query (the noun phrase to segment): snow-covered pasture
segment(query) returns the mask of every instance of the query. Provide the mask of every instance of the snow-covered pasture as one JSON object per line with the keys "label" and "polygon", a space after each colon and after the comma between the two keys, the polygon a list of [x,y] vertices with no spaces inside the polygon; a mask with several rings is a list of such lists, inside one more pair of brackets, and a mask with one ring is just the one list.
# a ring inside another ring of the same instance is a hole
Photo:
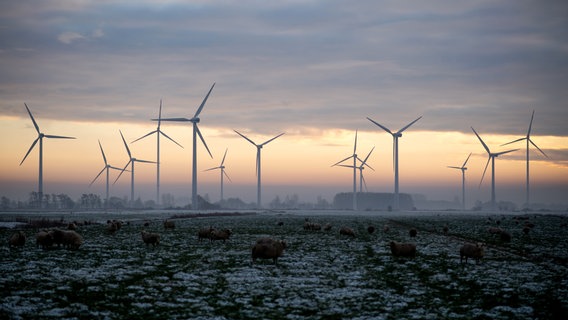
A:
{"label": "snow-covered pasture", "polygon": [[[35,230],[23,229],[29,239],[23,248],[8,248],[6,242],[15,229],[0,229],[1,248],[0,269],[0,319],[56,318],[210,318],[225,319],[264,318],[311,319],[315,318],[438,319],[443,318],[524,319],[560,317],[568,312],[568,219],[562,216],[529,214],[518,220],[511,215],[408,214],[404,215],[363,213],[359,215],[327,213],[291,213],[175,219],[176,228],[165,230],[162,223],[171,213],[154,214],[150,216],[90,214],[82,217],[100,223],[78,227],[85,242],[77,252],[61,249],[43,250],[35,246]],[[251,265],[251,248],[257,239],[265,236],[287,240],[288,247],[276,266],[268,259]],[[459,249],[465,240],[486,243],[485,256],[479,263],[460,264]],[[391,240],[417,243],[416,258],[392,258],[388,244]],[[198,229],[209,227],[231,229],[233,233],[228,241],[197,241]],[[496,225],[512,233],[512,241],[505,243],[487,232],[488,227]],[[160,244],[155,247],[144,245],[140,235],[142,229],[160,234]],[[306,218],[322,225],[331,223],[332,231],[307,231],[302,228]],[[104,221],[109,218],[129,222],[114,234],[108,234]],[[357,233],[355,238],[340,236],[340,226],[349,226]],[[535,225],[527,235],[521,230],[527,221]],[[418,236],[411,239],[407,231],[412,227],[418,230]],[[366,232],[369,225],[376,226],[373,235]],[[145,217],[150,219],[150,226],[144,227]],[[382,232],[386,223],[390,227],[388,232]]]}

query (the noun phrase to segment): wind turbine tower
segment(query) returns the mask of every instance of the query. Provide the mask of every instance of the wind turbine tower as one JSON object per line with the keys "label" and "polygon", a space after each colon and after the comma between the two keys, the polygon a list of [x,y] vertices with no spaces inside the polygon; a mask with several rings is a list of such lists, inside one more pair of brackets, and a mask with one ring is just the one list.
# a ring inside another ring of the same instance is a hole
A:
{"label": "wind turbine tower", "polygon": [[109,198],[109,169],[112,169],[120,171],[123,169],[111,166],[107,161],[104,151],[101,144],[99,139],[99,144],[105,166],[103,168],[99,173],[92,181],[89,185],[90,186],[95,182],[102,173],[106,170],[106,189],[105,208],[109,207],[108,206]]}
{"label": "wind turbine tower", "polygon": [[358,170],[359,170],[359,192],[362,193],[363,191],[363,185],[365,185],[365,189],[367,190],[367,186],[363,175],[363,171],[365,168],[365,166],[373,170],[374,172],[374,170],[371,166],[367,164],[367,161],[369,157],[373,151],[375,147],[373,147],[367,156],[364,160],[361,160],[358,156],[357,158],[361,163],[357,166],[340,164],[336,164],[336,165],[349,168],[354,168]]}
{"label": "wind turbine tower", "polygon": [[209,171],[213,170],[220,169],[220,181],[221,185],[220,194],[220,201],[223,201],[224,197],[223,189],[224,183],[224,176],[226,176],[229,181],[231,181],[230,177],[228,175],[225,171],[225,168],[224,163],[227,153],[228,149],[226,149],[225,153],[219,166],[215,167],[206,170],[204,171]]}
{"label": "wind turbine tower", "polygon": [[264,145],[268,144],[269,143],[279,137],[285,134],[283,133],[282,133],[260,144],[257,144],[247,137],[235,130],[234,130],[236,133],[248,141],[252,144],[257,148],[256,164],[257,184],[257,206],[259,210],[261,207],[261,151]]}
{"label": "wind turbine tower", "polygon": [[501,155],[519,150],[520,149],[514,149],[496,153],[492,153],[488,147],[478,134],[472,126],[473,131],[480,141],[484,148],[488,154],[488,159],[480,183],[480,187],[482,182],[488,166],[490,161],[492,165],[492,172],[491,193],[491,207],[494,211],[496,208],[495,183],[495,158]]}
{"label": "wind turbine tower", "polygon": [[153,161],[143,160],[132,157],[131,153],[124,137],[121,131],[119,131],[127,152],[129,157],[129,160],[116,179],[114,183],[116,183],[124,171],[125,171],[129,164],[131,165],[131,205],[134,204],[134,176],[135,162],[148,163],[157,163]]}
{"label": "wind turbine tower", "polygon": [[20,167],[39,140],[39,159],[38,182],[38,189],[39,207],[43,209],[43,138],[58,139],[76,139],[73,137],[61,136],[53,135],[49,135],[42,133],[31,112],[26,103],[24,103],[27,111],[32,121],[38,135],[34,141],[24,157],[20,163]]}
{"label": "wind turbine tower", "polygon": [[171,138],[160,129],[161,122],[162,100],[160,100],[159,116],[158,121],[157,129],[131,142],[133,143],[155,133],[157,140],[157,162],[156,160],[157,168],[157,179],[156,198],[156,202],[158,206],[160,203],[160,163],[161,165],[160,158],[160,135],[162,135],[182,148],[184,148],[180,144]]}
{"label": "wind turbine tower", "polygon": [[356,129],[356,132],[354,144],[354,149],[353,154],[339,161],[332,165],[332,167],[337,165],[352,158],[353,160],[353,165],[340,165],[346,167],[353,168],[353,210],[357,210],[357,200],[356,196],[357,190],[357,183],[356,179],[357,173],[357,162],[356,162],[358,158],[356,151],[357,147],[357,140],[358,132]]}
{"label": "wind turbine tower", "polygon": [[393,139],[393,155],[394,177],[394,210],[396,211],[400,210],[399,191],[399,176],[398,153],[398,139],[402,136],[402,132],[409,128],[413,124],[422,118],[422,115],[401,129],[394,133],[389,129],[368,117],[366,118],[370,121],[381,128],[388,133],[392,135]]}
{"label": "wind turbine tower", "polygon": [[[203,109],[207,100],[213,89],[215,85],[214,82],[212,86],[194,115],[192,118],[169,118],[161,119],[161,121],[188,122],[192,122],[193,132],[192,140],[193,146],[192,173],[192,210],[198,210],[197,189],[197,134],[204,145],[211,158],[213,157],[198,127],[200,120],[199,116]],[[154,121],[158,121],[158,119],[151,119]]]}
{"label": "wind turbine tower", "polygon": [[519,141],[526,140],[526,204],[527,208],[530,208],[530,194],[529,189],[530,191],[529,176],[529,159],[530,147],[529,143],[536,147],[545,157],[549,158],[531,139],[530,137],[532,126],[535,111],[533,111],[529,125],[528,131],[526,136],[504,144],[502,146],[514,143]]}
{"label": "wind turbine tower", "polygon": [[466,165],[471,155],[471,153],[470,153],[461,167],[452,166],[448,166],[448,168],[458,169],[461,170],[462,176],[462,210],[465,210],[466,206],[465,201],[466,201],[465,194],[465,172],[467,169]]}

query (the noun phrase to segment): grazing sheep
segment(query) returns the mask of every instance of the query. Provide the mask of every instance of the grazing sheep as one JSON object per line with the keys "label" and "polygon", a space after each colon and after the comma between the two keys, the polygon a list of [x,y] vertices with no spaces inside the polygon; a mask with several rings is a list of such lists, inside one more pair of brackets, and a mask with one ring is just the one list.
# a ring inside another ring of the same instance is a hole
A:
{"label": "grazing sheep", "polygon": [[415,257],[416,253],[416,245],[412,243],[402,243],[394,241],[390,241],[390,247],[392,255],[396,257]]}
{"label": "grazing sheep", "polygon": [[325,231],[330,231],[332,229],[332,225],[330,223],[326,223],[323,229]]}
{"label": "grazing sheep", "polygon": [[383,231],[383,232],[388,233],[390,231],[390,227],[387,223],[385,226],[384,224]]}
{"label": "grazing sheep", "polygon": [[66,231],[59,229],[54,229],[50,231],[49,231],[53,238],[53,243],[57,245],[59,249],[60,245],[64,245],[64,232]]}
{"label": "grazing sheep", "polygon": [[215,230],[211,231],[210,236],[210,241],[221,240],[224,242],[228,239],[232,233],[232,231],[228,229],[223,229],[225,230]]}
{"label": "grazing sheep", "polygon": [[76,230],[77,228],[77,224],[74,222],[72,222],[68,224],[67,229],[70,230]]}
{"label": "grazing sheep", "polygon": [[54,242],[53,235],[52,233],[45,230],[41,230],[43,231],[39,231],[36,235],[36,246],[41,248],[45,250],[46,249],[50,248],[53,244]]}
{"label": "grazing sheep", "polygon": [[119,224],[115,221],[110,221],[110,219],[107,223],[106,229],[110,234],[114,234],[119,228]]}
{"label": "grazing sheep", "polygon": [[339,232],[341,234],[339,235],[344,235],[348,236],[355,237],[355,233],[352,228],[346,227],[342,227]]}
{"label": "grazing sheep", "polygon": [[475,244],[471,243],[465,243],[460,249],[460,263],[462,263],[464,256],[465,258],[465,262],[467,263],[468,258],[472,258],[477,262],[475,263],[479,263],[480,259],[484,256],[484,248],[482,244],[478,243]]}
{"label": "grazing sheep", "polygon": [[150,225],[150,223],[146,221],[143,225],[145,226],[143,227],[149,227]]}
{"label": "grazing sheep", "polygon": [[412,237],[416,237],[417,235],[417,230],[414,228],[413,228],[409,230],[409,236]]}
{"label": "grazing sheep", "polygon": [[269,238],[262,238],[257,240],[256,244],[252,247],[252,263],[254,264],[257,258],[266,259],[272,259],[276,266],[278,257],[280,257],[285,249],[287,248],[287,243],[282,240],[276,240]]}
{"label": "grazing sheep", "polygon": [[143,242],[147,245],[152,244],[154,247],[160,243],[160,235],[156,233],[153,233],[147,232],[143,230],[142,232],[141,230],[141,234]]}
{"label": "grazing sheep", "polygon": [[63,244],[67,249],[74,250],[78,250],[80,246],[81,246],[83,242],[83,238],[76,232],[72,230],[67,230],[69,231],[63,231]]}
{"label": "grazing sheep", "polygon": [[375,232],[375,227],[371,225],[372,226],[368,226],[367,230],[369,234],[371,234]]}
{"label": "grazing sheep", "polygon": [[446,234],[447,234],[449,230],[448,226],[444,226],[443,229],[443,233]]}
{"label": "grazing sheep", "polygon": [[508,232],[504,230],[500,233],[500,240],[504,242],[510,242],[511,240],[511,234]]}
{"label": "grazing sheep", "polygon": [[492,234],[500,234],[504,231],[500,228],[494,227],[490,227],[488,230],[489,233]]}
{"label": "grazing sheep", "polygon": [[321,230],[321,225],[317,223],[313,223],[308,221],[306,221],[303,226],[304,230],[318,231]]}
{"label": "grazing sheep", "polygon": [[531,229],[532,228],[530,228],[526,226],[525,226],[522,231],[524,231],[522,232],[526,235],[528,235]]}
{"label": "grazing sheep", "polygon": [[283,221],[279,221],[278,223],[277,221],[277,226],[283,226],[284,224],[284,222]]}
{"label": "grazing sheep", "polygon": [[201,243],[202,239],[210,239],[211,234],[215,229],[210,226],[209,228],[204,228],[199,230],[198,233],[198,239]]}
{"label": "grazing sheep", "polygon": [[174,221],[169,220],[165,220],[163,224],[164,225],[164,229],[175,229],[175,225]]}
{"label": "grazing sheep", "polygon": [[8,240],[8,246],[11,247],[22,247],[24,246],[26,241],[26,237],[24,233],[22,231],[18,231],[13,234],[12,235]]}

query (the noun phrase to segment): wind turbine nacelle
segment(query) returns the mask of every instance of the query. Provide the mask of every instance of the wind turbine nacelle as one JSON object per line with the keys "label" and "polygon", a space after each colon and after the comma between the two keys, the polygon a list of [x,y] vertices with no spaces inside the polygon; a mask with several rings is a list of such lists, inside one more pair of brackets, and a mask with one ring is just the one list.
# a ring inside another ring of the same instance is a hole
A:
{"label": "wind turbine nacelle", "polygon": [[200,122],[200,118],[199,117],[195,117],[190,120],[190,121],[194,123],[198,123]]}
{"label": "wind turbine nacelle", "polygon": [[398,137],[398,138],[402,137],[402,133],[394,133],[393,135],[394,137]]}

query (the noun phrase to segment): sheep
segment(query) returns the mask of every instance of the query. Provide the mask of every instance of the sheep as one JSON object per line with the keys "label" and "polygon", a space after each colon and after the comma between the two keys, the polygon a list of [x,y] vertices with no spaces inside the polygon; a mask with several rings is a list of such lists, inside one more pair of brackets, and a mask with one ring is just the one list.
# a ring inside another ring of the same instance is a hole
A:
{"label": "sheep", "polygon": [[492,234],[500,234],[504,231],[500,228],[494,227],[490,227],[488,230],[489,233]]}
{"label": "sheep", "polygon": [[416,245],[412,243],[402,243],[394,241],[390,241],[390,247],[392,255],[396,257],[415,257],[416,253]]}
{"label": "sheep", "polygon": [[471,243],[465,243],[460,249],[460,263],[462,263],[464,256],[465,258],[465,263],[467,263],[468,258],[472,258],[475,259],[476,263],[479,263],[480,259],[484,256],[484,247],[482,244],[478,243],[475,244]]}
{"label": "sheep", "polygon": [[269,238],[262,238],[257,240],[256,244],[252,248],[252,263],[254,264],[257,258],[266,259],[272,259],[276,266],[278,257],[280,257],[285,249],[287,248],[287,243],[282,240],[276,240]]}
{"label": "sheep", "polygon": [[24,233],[22,231],[18,231],[13,234],[12,235],[8,240],[8,246],[11,247],[22,247],[24,246],[26,241],[26,237]]}
{"label": "sheep", "polygon": [[388,233],[390,230],[390,226],[387,224],[385,224],[383,228],[383,232],[386,233]]}
{"label": "sheep", "polygon": [[45,230],[41,230],[43,231],[39,231],[36,235],[36,246],[41,248],[45,250],[49,248],[53,245],[54,241],[52,232],[49,232]]}
{"label": "sheep", "polygon": [[59,249],[60,245],[64,245],[64,231],[59,229],[54,229],[50,231],[49,231],[53,238],[53,242],[55,245],[56,243]]}
{"label": "sheep", "polygon": [[531,229],[532,228],[530,228],[526,226],[525,226],[522,230],[525,235],[528,235]]}
{"label": "sheep", "polygon": [[198,233],[198,241],[202,242],[202,239],[210,239],[211,235],[211,234],[215,229],[210,226],[209,228],[204,228],[199,230]]}
{"label": "sheep", "polygon": [[369,234],[371,234],[375,232],[375,227],[371,225],[372,226],[368,226],[367,230]]}
{"label": "sheep", "polygon": [[355,235],[355,233],[352,228],[346,227],[342,227],[339,232],[341,234],[339,235],[344,235],[353,237],[354,239]]}
{"label": "sheep", "polygon": [[224,229],[222,230],[215,230],[211,231],[210,236],[210,241],[221,240],[224,242],[228,239],[232,233],[232,231],[228,229]]}
{"label": "sheep", "polygon": [[146,245],[150,245],[150,244],[154,246],[159,245],[160,241],[160,235],[156,233],[152,233],[142,230],[141,232],[141,236],[143,241]]}
{"label": "sheep", "polygon": [[321,230],[321,225],[317,223],[313,223],[308,221],[306,221],[303,226],[304,230],[308,230],[317,231]]}
{"label": "sheep", "polygon": [[165,230],[166,229],[175,229],[175,225],[174,221],[169,220],[165,220],[163,224]]}
{"label": "sheep", "polygon": [[72,222],[68,224],[67,229],[70,230],[76,230],[77,228],[77,224],[74,222]]}
{"label": "sheep", "polygon": [[115,221],[107,221],[107,224],[106,229],[110,234],[114,234],[119,228],[119,223]]}
{"label": "sheep", "polygon": [[83,242],[83,238],[76,232],[72,230],[67,230],[69,231],[63,231],[63,243],[65,248],[72,250],[78,250],[80,246],[81,246]]}
{"label": "sheep", "polygon": [[325,231],[330,231],[332,229],[332,225],[330,223],[326,223],[323,229]]}
{"label": "sheep", "polygon": [[409,230],[409,236],[412,237],[416,237],[417,233],[417,230],[414,228],[413,228]]}
{"label": "sheep", "polygon": [[284,222],[282,221],[278,221],[277,224],[277,226],[283,226],[284,224]]}
{"label": "sheep", "polygon": [[448,233],[449,229],[447,225],[446,224],[443,228],[443,233],[446,234]]}
{"label": "sheep", "polygon": [[511,234],[508,232],[504,230],[500,233],[500,240],[504,242],[510,242],[511,240]]}

